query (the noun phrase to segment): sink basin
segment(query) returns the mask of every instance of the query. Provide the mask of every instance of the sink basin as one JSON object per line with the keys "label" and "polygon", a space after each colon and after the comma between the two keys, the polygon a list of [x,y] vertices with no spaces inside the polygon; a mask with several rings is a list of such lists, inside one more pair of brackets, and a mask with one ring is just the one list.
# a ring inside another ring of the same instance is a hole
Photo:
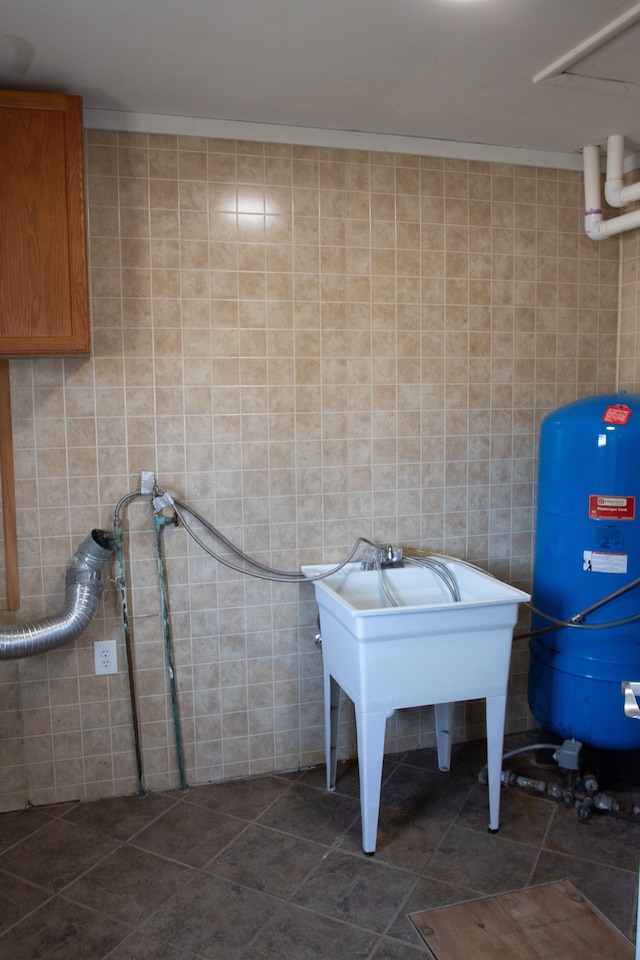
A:
{"label": "sink basin", "polygon": [[[499,829],[500,782],[506,701],[513,628],[517,620],[518,604],[530,599],[529,595],[459,560],[440,561],[458,583],[460,599],[455,602],[445,581],[433,569],[406,561],[404,566],[364,571],[358,563],[348,564],[338,572],[313,581],[320,614],[325,694],[325,730],[328,789],[335,789],[340,688],[353,700],[356,714],[363,846],[366,853],[375,852],[386,719],[396,709],[434,704],[439,768],[449,770],[454,703],[459,701],[486,698],[490,831]],[[307,577],[317,577],[334,569],[331,565],[308,565],[301,569]]]}

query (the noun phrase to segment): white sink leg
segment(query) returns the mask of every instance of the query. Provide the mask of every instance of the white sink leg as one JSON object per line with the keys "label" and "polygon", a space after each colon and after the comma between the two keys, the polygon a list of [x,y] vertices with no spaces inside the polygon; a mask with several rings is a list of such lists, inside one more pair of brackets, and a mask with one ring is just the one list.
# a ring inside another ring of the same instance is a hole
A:
{"label": "white sink leg", "polygon": [[490,816],[489,829],[492,833],[499,829],[500,802],[502,762],[506,708],[506,695],[486,698],[487,752],[489,800],[489,810]]}
{"label": "white sink leg", "polygon": [[355,707],[358,747],[362,831],[362,843],[364,852],[369,855],[375,853],[379,812],[387,711],[371,713],[364,713],[356,703]]}
{"label": "white sink leg", "polygon": [[331,791],[335,790],[337,766],[337,752],[340,716],[340,706],[341,690],[339,685],[325,666],[324,671],[324,696],[325,718],[325,746],[327,789]]}
{"label": "white sink leg", "polygon": [[439,703],[434,705],[435,715],[436,736],[437,748],[438,766],[441,771],[450,771],[452,735],[451,734],[455,704],[455,702],[448,703]]}

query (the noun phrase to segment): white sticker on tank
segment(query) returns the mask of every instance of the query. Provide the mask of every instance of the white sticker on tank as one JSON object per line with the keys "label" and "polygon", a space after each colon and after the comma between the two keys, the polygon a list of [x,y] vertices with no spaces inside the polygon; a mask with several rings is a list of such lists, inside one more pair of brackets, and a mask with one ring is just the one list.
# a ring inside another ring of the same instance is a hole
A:
{"label": "white sticker on tank", "polygon": [[583,553],[583,570],[594,572],[621,574],[627,574],[627,565],[628,555],[620,553],[607,553],[585,550]]}

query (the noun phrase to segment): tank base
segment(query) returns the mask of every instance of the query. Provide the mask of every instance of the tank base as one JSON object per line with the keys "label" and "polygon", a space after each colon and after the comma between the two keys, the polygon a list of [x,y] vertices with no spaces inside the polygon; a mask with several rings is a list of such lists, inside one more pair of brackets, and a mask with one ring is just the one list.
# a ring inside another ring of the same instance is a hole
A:
{"label": "tank base", "polygon": [[575,739],[590,747],[616,751],[640,750],[640,722],[624,715],[620,680],[608,680],[576,675],[549,664],[537,654],[535,646],[532,642],[529,673],[529,705],[536,719],[541,726],[563,740]]}

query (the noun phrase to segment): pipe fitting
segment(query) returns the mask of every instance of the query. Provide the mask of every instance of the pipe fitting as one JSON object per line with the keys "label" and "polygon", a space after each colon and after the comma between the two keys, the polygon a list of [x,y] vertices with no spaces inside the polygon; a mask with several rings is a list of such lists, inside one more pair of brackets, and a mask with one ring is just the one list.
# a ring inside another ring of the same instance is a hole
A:
{"label": "pipe fitting", "polygon": [[89,535],[84,539],[76,551],[73,560],[73,564],[85,563],[93,571],[100,572],[115,549],[116,543],[113,537],[101,529],[93,529]]}
{"label": "pipe fitting", "polygon": [[[583,148],[585,214],[584,225],[586,235],[593,240],[602,240],[640,227],[640,211],[636,210],[605,220],[601,208],[600,163],[600,147],[591,143]],[[640,198],[640,182],[626,187],[622,187],[623,165],[622,157],[624,138],[619,135],[614,135],[608,139],[606,198],[612,206],[622,206]]]}

